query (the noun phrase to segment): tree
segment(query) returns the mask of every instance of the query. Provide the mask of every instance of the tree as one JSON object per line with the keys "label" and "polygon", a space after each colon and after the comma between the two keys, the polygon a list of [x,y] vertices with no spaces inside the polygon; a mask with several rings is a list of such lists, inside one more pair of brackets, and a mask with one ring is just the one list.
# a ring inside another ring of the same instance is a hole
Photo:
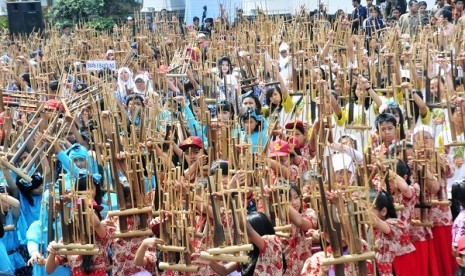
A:
{"label": "tree", "polygon": [[57,0],[50,10],[48,16],[55,20],[59,22],[68,21],[75,22],[81,20],[87,20],[91,16],[99,16],[103,15],[105,2],[104,0]]}
{"label": "tree", "polygon": [[64,23],[76,23],[79,21],[84,21],[88,23],[85,25],[92,27],[99,31],[111,30],[114,22],[112,22],[114,18],[121,18],[134,13],[134,10],[138,10],[139,3],[134,0],[57,0],[48,13],[47,17],[53,20],[57,25],[61,25]]}
{"label": "tree", "polygon": [[121,17],[129,14],[133,14],[134,10],[140,5],[134,0],[57,0],[50,10],[49,17],[57,21],[70,21],[75,22],[79,20],[86,20],[93,17]]}
{"label": "tree", "polygon": [[135,0],[104,0],[104,12],[105,12],[104,16],[119,16],[117,17],[125,16],[129,14],[133,14],[135,9],[140,9],[140,4]]}

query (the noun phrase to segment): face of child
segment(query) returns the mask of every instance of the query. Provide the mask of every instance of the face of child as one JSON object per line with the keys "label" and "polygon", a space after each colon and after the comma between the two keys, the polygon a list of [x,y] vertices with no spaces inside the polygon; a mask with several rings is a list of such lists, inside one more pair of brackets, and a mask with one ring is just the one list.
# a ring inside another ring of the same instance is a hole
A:
{"label": "face of child", "polygon": [[275,105],[279,105],[281,102],[281,96],[278,91],[275,90],[272,95],[270,99],[270,102]]}
{"label": "face of child", "polygon": [[200,156],[202,152],[200,148],[196,147],[190,147],[184,152],[185,154],[185,158],[188,163],[188,165],[192,165],[193,164],[197,161]]}
{"label": "face of child", "polygon": [[383,141],[389,144],[395,139],[395,126],[390,122],[382,122],[379,127],[379,134],[382,140]]}
{"label": "face of child", "polygon": [[344,187],[349,185],[350,180],[352,176],[352,172],[346,169],[342,169],[335,172],[335,182],[339,184],[340,186]]}
{"label": "face of child", "polygon": [[86,167],[87,162],[85,158],[79,157],[73,159],[74,164],[80,169],[85,169]]}
{"label": "face of child", "polygon": [[249,117],[241,122],[243,128],[246,133],[249,134],[253,133],[257,125],[257,121],[253,118],[251,118]]}
{"label": "face of child", "polygon": [[301,198],[294,189],[291,189],[290,192],[290,201],[293,208],[297,211],[299,211],[301,208]]}
{"label": "face of child", "polygon": [[139,100],[138,98],[133,100],[128,103],[128,110],[132,112],[136,110],[136,108],[140,108],[142,107],[142,103],[140,99]]}
{"label": "face of child", "polygon": [[135,82],[136,86],[139,91],[144,91],[145,89],[145,82],[141,79],[137,79]]}
{"label": "face of child", "polygon": [[121,76],[121,80],[126,81],[128,81],[129,77],[129,73],[125,70],[122,70]]}
{"label": "face of child", "polygon": [[299,130],[296,129],[294,134],[297,139],[299,145],[304,145],[305,141],[305,137],[304,133],[303,133]]}
{"label": "face of child", "polygon": [[221,121],[227,121],[231,119],[231,112],[223,110],[219,113],[219,117]]}
{"label": "face of child", "polygon": [[229,70],[229,62],[227,60],[223,60],[221,64],[221,70],[223,74],[228,74]]}
{"label": "face of child", "polygon": [[354,148],[354,141],[349,137],[344,137],[342,138],[341,138],[340,142],[342,145],[346,145],[352,148]]}

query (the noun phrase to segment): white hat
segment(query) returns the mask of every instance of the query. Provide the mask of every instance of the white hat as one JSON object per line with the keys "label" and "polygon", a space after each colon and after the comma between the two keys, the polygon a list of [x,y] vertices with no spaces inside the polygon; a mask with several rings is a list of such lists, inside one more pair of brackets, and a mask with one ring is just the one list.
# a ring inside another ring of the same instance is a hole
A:
{"label": "white hat", "polygon": [[410,75],[410,70],[401,69],[400,71],[401,75],[401,78],[406,78],[410,79],[411,73]]}
{"label": "white hat", "polygon": [[283,42],[279,47],[279,52],[284,51],[288,51],[289,49],[289,45],[287,43]]}
{"label": "white hat", "polygon": [[133,17],[129,16],[127,18],[128,21],[132,21],[133,19]]}
{"label": "white hat", "polygon": [[432,128],[426,125],[418,125],[420,126],[416,126],[413,131],[412,138],[411,140],[413,141],[414,136],[418,133],[421,132],[425,132],[429,133],[434,139],[434,132]]}
{"label": "white hat", "polygon": [[249,56],[250,54],[246,51],[241,51],[238,53],[239,57]]}
{"label": "white hat", "polygon": [[348,155],[343,153],[337,153],[339,154],[334,154],[332,158],[332,164],[334,172],[336,172],[345,169],[349,171],[353,174],[355,171],[353,159]]}
{"label": "white hat", "polygon": [[202,38],[206,38],[206,35],[204,33],[200,33],[197,35],[197,39]]}

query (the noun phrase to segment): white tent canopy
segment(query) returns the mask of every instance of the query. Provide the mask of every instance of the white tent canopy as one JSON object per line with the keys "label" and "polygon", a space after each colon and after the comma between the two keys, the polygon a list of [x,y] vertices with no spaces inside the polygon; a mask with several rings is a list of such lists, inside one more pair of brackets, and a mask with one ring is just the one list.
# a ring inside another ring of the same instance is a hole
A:
{"label": "white tent canopy", "polygon": [[[287,1],[279,0],[144,0],[143,11],[148,12],[157,12],[164,8],[170,11],[184,11],[186,24],[191,24],[194,16],[201,18],[203,11],[203,6],[207,5],[207,17],[217,18],[219,14],[219,3],[223,4],[228,13],[228,17],[232,21],[235,15],[235,10],[242,7],[245,15],[255,15],[258,8],[264,10],[269,14],[273,14],[294,13],[300,10],[300,7],[304,5],[307,9],[311,11],[316,9],[320,0],[291,0]],[[350,14],[353,10],[352,1],[348,0],[340,1],[321,0],[326,6],[328,14],[334,14],[339,8]],[[436,0],[426,0],[429,11],[434,5]],[[362,5],[366,5],[366,1],[362,0]]]}

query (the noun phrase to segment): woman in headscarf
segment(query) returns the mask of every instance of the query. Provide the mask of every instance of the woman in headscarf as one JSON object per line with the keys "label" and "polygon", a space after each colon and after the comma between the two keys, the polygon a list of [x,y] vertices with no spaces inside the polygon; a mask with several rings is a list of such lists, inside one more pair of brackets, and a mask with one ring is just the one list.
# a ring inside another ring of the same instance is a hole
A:
{"label": "woman in headscarf", "polygon": [[153,89],[152,84],[148,76],[144,74],[140,74],[136,76],[134,80],[135,82],[134,92],[144,97],[151,93],[154,93]]}
{"label": "woman in headscarf", "polygon": [[135,92],[134,91],[135,86],[133,78],[133,74],[130,69],[126,67],[123,67],[118,70],[118,72],[116,98],[122,103],[126,103],[126,97],[131,94]]}

